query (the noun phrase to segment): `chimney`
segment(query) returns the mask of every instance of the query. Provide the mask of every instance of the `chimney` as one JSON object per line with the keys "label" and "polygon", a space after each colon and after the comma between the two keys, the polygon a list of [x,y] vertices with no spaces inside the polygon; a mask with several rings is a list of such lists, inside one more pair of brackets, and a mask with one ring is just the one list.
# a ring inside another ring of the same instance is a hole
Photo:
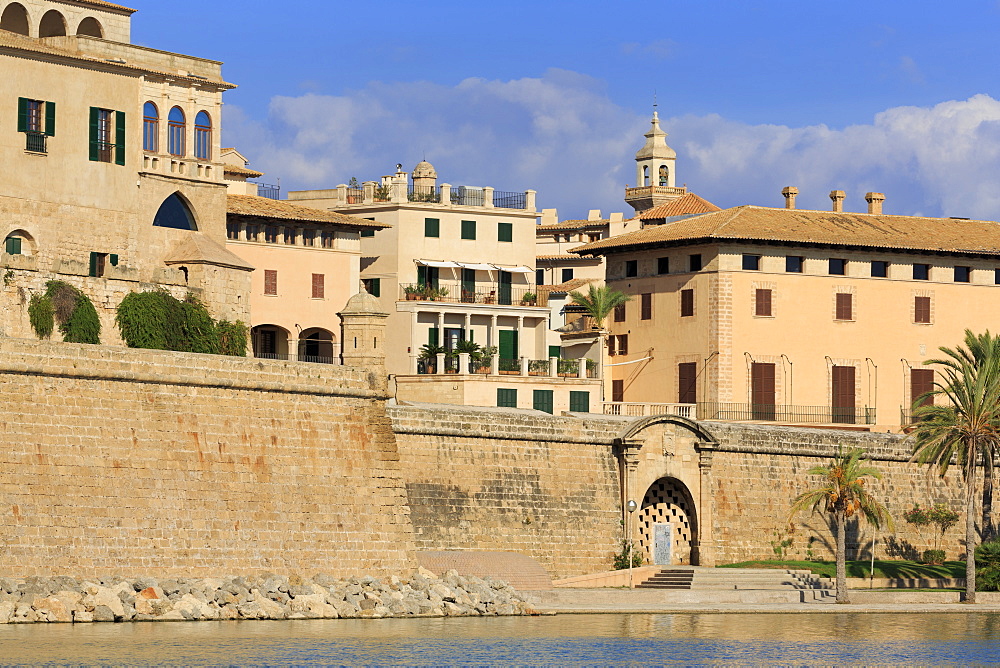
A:
{"label": "chimney", "polygon": [[609,214],[609,223],[621,223],[624,218],[624,214],[620,212],[614,213]]}
{"label": "chimney", "polygon": [[547,225],[554,224],[558,223],[558,218],[557,209],[553,208],[548,209],[543,209],[541,219],[541,225]]}
{"label": "chimney", "polygon": [[832,212],[843,212],[843,202],[846,195],[844,190],[835,190],[830,192],[829,196],[832,201]]}
{"label": "chimney", "polygon": [[869,192],[865,194],[865,198],[868,203],[868,214],[882,214],[882,206],[886,196],[883,193]]}
{"label": "chimney", "polygon": [[798,193],[797,187],[792,186],[788,186],[782,189],[782,194],[785,198],[785,209],[796,209],[795,200]]}
{"label": "chimney", "polygon": [[588,215],[588,220],[601,220],[602,218],[600,209],[595,210],[589,210]]}

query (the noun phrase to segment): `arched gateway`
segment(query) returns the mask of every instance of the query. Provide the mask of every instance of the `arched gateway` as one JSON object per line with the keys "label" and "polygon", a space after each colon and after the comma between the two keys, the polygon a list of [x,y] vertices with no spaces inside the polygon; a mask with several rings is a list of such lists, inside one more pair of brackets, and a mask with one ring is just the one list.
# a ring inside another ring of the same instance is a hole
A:
{"label": "arched gateway", "polygon": [[[627,529],[647,564],[673,564],[714,565],[712,518],[712,458],[717,440],[699,424],[689,419],[672,415],[658,415],[639,419],[628,424],[619,434],[615,441],[620,463],[623,517]],[[636,511],[631,513],[626,510],[629,500],[636,501]]]}

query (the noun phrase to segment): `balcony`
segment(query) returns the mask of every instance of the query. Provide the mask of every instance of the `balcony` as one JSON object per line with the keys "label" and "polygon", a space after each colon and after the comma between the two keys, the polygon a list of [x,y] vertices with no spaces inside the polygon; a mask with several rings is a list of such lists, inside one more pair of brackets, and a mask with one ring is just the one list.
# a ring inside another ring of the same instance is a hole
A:
{"label": "balcony", "polygon": [[440,281],[435,284],[400,284],[399,300],[404,301],[438,302],[533,307],[548,307],[548,293],[544,291],[537,291],[532,287],[513,287],[507,284],[469,283]]}
{"label": "balcony", "polygon": [[611,402],[603,402],[603,414],[607,415],[637,417],[669,414],[691,419],[695,417],[696,404],[666,403]]}
{"label": "balcony", "polygon": [[440,353],[430,358],[421,358],[413,354],[411,365],[415,375],[449,375],[511,376],[562,379],[599,379],[597,362],[585,358],[577,359],[562,359],[554,358],[535,360],[525,357],[514,359],[500,358],[499,354],[481,357],[474,357],[468,353]]}
{"label": "balcony", "polygon": [[26,151],[36,153],[47,153],[46,141],[47,137],[45,133],[33,131],[25,131],[26,141]]}
{"label": "balcony", "polygon": [[641,186],[643,187],[626,188],[626,199],[634,198],[636,199],[656,196],[677,197],[683,196],[688,191],[683,187],[655,186]]}
{"label": "balcony", "polygon": [[697,407],[697,418],[703,420],[776,422],[794,424],[846,424],[869,425],[875,424],[876,412],[874,407],[845,408],[841,407],[780,405],[740,403],[698,402]]}
{"label": "balcony", "polygon": [[267,359],[317,364],[342,365],[341,357],[336,357],[300,354],[302,355],[278,353],[256,352],[252,356],[257,359]]}
{"label": "balcony", "polygon": [[[376,203],[420,203],[468,207],[495,208],[534,212],[536,204],[536,192],[532,190],[518,192],[498,191],[491,187],[441,185],[437,186],[415,185],[397,181],[382,183],[369,181],[362,184],[340,185],[334,190],[324,191],[308,191],[313,197],[322,193],[325,206],[338,207],[344,205],[366,205]],[[292,192],[290,199],[300,199]]]}

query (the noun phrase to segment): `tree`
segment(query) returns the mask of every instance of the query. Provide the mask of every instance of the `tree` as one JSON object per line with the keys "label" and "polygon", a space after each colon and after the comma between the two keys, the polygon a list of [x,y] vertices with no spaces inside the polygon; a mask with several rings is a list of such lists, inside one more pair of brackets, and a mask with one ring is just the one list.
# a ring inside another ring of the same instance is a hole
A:
{"label": "tree", "polygon": [[945,556],[945,552],[939,549],[940,541],[948,530],[958,522],[959,514],[943,503],[938,503],[929,509],[921,508],[919,504],[914,504],[913,508],[904,512],[904,517],[907,523],[917,526],[918,530],[931,525],[935,526],[937,530],[934,536],[934,550],[926,550],[923,554],[923,560],[927,563],[943,563]]}
{"label": "tree", "polygon": [[574,303],[584,308],[589,316],[593,318],[598,329],[603,330],[603,324],[608,315],[618,306],[630,301],[631,297],[619,291],[606,286],[596,287],[590,283],[588,294],[584,294],[578,291],[571,291],[569,295]]}
{"label": "tree", "polygon": [[[915,440],[913,460],[937,470],[942,479],[954,461],[961,469],[966,501],[966,603],[976,603],[976,582],[975,553],[977,538],[975,525],[976,513],[976,469],[981,460],[990,458],[997,448],[1000,434],[1000,346],[989,344],[978,351],[959,348],[953,350],[943,347],[939,349],[948,356],[948,360],[928,361],[940,365],[943,379],[929,395],[944,397],[948,404],[922,406],[915,410],[912,436]],[[985,341],[967,331],[965,343]]]}
{"label": "tree", "polygon": [[862,458],[863,450],[857,449],[846,454],[841,453],[831,459],[828,464],[815,466],[806,473],[811,476],[822,476],[824,479],[820,486],[802,493],[793,500],[789,516],[789,523],[796,513],[808,509],[817,512],[823,511],[830,514],[836,537],[836,603],[849,603],[846,582],[846,521],[857,513],[877,528],[884,526],[890,529],[894,526],[888,510],[866,489],[866,478],[882,479],[881,473]]}

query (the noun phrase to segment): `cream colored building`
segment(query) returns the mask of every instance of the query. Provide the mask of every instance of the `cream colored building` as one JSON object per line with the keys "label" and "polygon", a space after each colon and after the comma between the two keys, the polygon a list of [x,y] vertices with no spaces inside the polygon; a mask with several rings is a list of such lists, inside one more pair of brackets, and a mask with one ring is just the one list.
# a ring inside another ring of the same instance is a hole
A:
{"label": "cream colored building", "polygon": [[996,222],[886,215],[881,212],[883,195],[868,193],[869,213],[842,212],[843,191],[833,191],[834,212],[794,210],[795,188],[785,188],[788,209],[743,206],[660,225],[583,246],[574,252],[606,257],[609,284],[634,298],[610,321],[613,401],[626,403],[612,409],[637,414],[662,411],[667,404],[682,404],[703,419],[752,420],[798,424],[851,425],[878,430],[897,429],[906,418],[914,399],[929,388],[934,373],[922,364],[938,354],[938,347],[959,345],[966,327],[977,332],[1000,329],[1000,227]]}
{"label": "cream colored building", "polygon": [[44,289],[45,281],[57,278],[81,288],[94,302],[102,319],[104,341],[118,342],[113,310],[128,292],[158,287],[181,296],[192,290],[218,318],[247,320],[251,264],[225,250],[226,187],[219,155],[219,125],[223,91],[234,87],[222,79],[220,62],[166,52],[129,43],[131,9],[99,0],[0,0],[0,66],[5,94],[0,100],[0,161],[5,175],[0,185],[0,232],[4,239],[0,263],[5,279],[0,289],[5,334],[32,337],[26,311],[30,296]]}

